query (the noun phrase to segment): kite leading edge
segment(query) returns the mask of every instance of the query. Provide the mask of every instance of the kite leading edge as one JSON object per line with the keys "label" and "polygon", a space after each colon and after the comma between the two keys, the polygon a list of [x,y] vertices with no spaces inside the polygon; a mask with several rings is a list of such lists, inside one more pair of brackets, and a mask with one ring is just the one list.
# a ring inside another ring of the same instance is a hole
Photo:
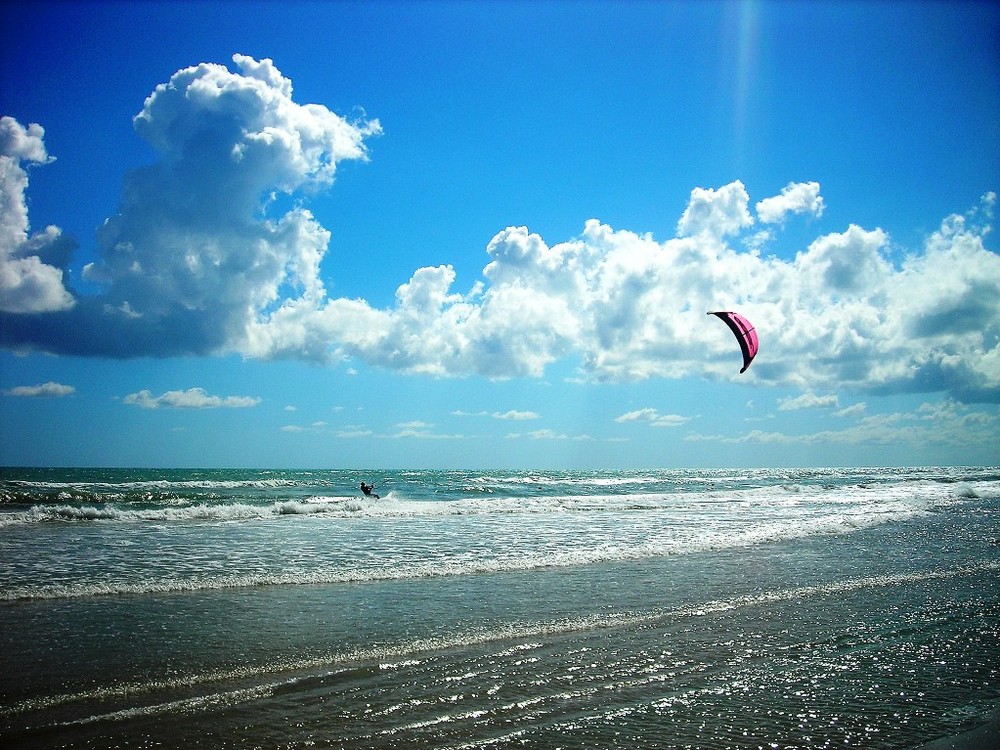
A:
{"label": "kite leading edge", "polygon": [[745,372],[748,368],[756,355],[759,347],[758,337],[754,327],[746,318],[739,314],[731,311],[715,311],[707,314],[717,316],[725,322],[735,335],[741,348],[744,362],[740,373]]}

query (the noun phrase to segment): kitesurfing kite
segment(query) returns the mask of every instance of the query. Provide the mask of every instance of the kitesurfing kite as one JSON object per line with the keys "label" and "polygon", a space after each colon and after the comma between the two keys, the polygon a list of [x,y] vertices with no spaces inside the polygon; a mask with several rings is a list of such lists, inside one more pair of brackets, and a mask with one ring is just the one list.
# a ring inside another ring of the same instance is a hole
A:
{"label": "kitesurfing kite", "polygon": [[743,316],[731,311],[715,311],[707,314],[717,316],[725,322],[735,335],[741,348],[744,362],[740,374],[746,371],[757,354],[759,346],[757,334],[753,325]]}

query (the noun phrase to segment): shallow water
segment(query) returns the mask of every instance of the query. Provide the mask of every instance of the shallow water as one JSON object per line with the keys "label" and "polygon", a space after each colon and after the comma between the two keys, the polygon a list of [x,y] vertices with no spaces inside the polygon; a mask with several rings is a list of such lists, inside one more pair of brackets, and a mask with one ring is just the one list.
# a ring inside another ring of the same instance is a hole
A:
{"label": "shallow water", "polygon": [[21,473],[4,469],[0,529],[0,740],[12,747],[536,747],[835,747],[904,748],[975,725],[1000,698],[1000,477],[995,469],[850,470],[811,471],[479,474],[468,472],[396,472],[379,482],[385,499],[365,501],[352,489],[361,476],[346,472]]}

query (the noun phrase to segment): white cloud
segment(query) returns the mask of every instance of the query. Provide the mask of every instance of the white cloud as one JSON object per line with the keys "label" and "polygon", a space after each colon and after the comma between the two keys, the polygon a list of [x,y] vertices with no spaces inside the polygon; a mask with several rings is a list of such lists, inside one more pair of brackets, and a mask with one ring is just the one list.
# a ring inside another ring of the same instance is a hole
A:
{"label": "white cloud", "polygon": [[19,386],[6,390],[5,393],[10,396],[35,398],[38,397],[61,397],[71,395],[76,391],[75,387],[58,383],[49,381],[42,384],[29,386]]}
{"label": "white cloud", "polygon": [[420,421],[411,421],[413,422],[403,423],[396,426],[396,432],[385,437],[397,439],[453,440],[463,440],[468,438],[465,435],[436,433],[430,430],[434,425]]}
{"label": "white cloud", "polygon": [[[1000,397],[1000,260],[982,244],[989,226],[951,220],[929,240],[926,252],[908,257],[896,268],[882,256],[889,241],[884,231],[853,227],[820,237],[791,261],[740,252],[718,239],[736,225],[722,217],[719,231],[659,241],[589,221],[580,237],[552,247],[525,228],[509,227],[489,242],[485,281],[466,294],[451,292],[455,272],[449,267],[422,269],[399,291],[397,307],[377,311],[361,301],[332,301],[317,319],[339,318],[328,330],[351,330],[350,335],[333,335],[339,354],[411,372],[502,377],[542,374],[549,363],[574,354],[581,359],[581,374],[594,381],[697,375],[733,377],[739,354],[725,327],[705,323],[705,310],[737,307],[754,321],[762,342],[761,354],[744,379],[778,385],[832,389],[846,386],[866,390],[952,390],[962,398],[988,400]],[[903,309],[921,304],[911,290],[923,282],[931,307],[904,316]],[[737,182],[732,189],[716,192],[745,199],[745,191]],[[940,329],[939,339],[924,334]],[[927,314],[940,307],[937,319]]]}
{"label": "white cloud", "polygon": [[[126,176],[121,212],[100,227],[100,258],[86,272],[106,290],[59,314],[10,311],[51,310],[67,303],[45,254],[16,256],[13,286],[31,293],[10,293],[0,327],[0,344],[13,348],[121,356],[232,352],[259,358],[302,358],[341,364],[352,374],[356,363],[434,376],[538,377],[560,359],[579,363],[577,380],[608,381],[685,377],[728,378],[818,392],[846,388],[870,392],[943,391],[963,400],[1000,401],[1000,257],[985,246],[996,195],[987,193],[979,210],[946,219],[920,249],[888,255],[891,239],[883,229],[855,226],[821,235],[790,260],[762,253],[789,213],[820,215],[824,207],[817,182],[793,183],[755,206],[766,233],[755,232],[744,183],[693,189],[672,237],[661,240],[590,220],[579,235],[553,245],[526,227],[508,226],[488,241],[482,277],[460,288],[454,267],[445,263],[413,270],[389,306],[379,309],[363,299],[331,298],[319,271],[331,234],[302,206],[271,216],[274,192],[306,196],[330,185],[338,162],[366,158],[365,140],[381,132],[377,120],[347,121],[322,105],[294,102],[291,83],[270,62],[235,56],[235,71],[209,63],[179,71],[152,93],[135,119],[136,130],[162,153],[162,161]],[[751,369],[738,377],[741,356],[727,328],[705,317],[705,311],[737,308],[756,324],[762,349]],[[4,207],[3,226],[26,232],[23,192],[17,183],[14,203]],[[31,158],[43,159],[40,128],[17,149]],[[45,289],[20,283],[45,278]]]}
{"label": "white cloud", "polygon": [[681,415],[671,414],[661,415],[655,408],[645,408],[623,414],[615,419],[617,423],[640,422],[647,422],[653,427],[678,427],[688,422],[692,419]]}
{"label": "white cloud", "polygon": [[0,120],[0,311],[17,314],[42,313],[67,310],[75,305],[74,299],[64,286],[63,269],[74,246],[55,226],[46,227],[42,232],[31,235],[25,194],[28,184],[28,174],[22,162],[32,165],[46,164],[52,161],[44,148],[44,129],[39,124],[31,124],[26,128],[13,118],[4,115]]}
{"label": "white cloud", "polygon": [[519,421],[539,419],[540,415],[533,411],[519,411],[511,410],[503,413],[497,412],[492,413],[493,418],[501,420],[512,420]]}
{"label": "white cloud", "polygon": [[798,396],[778,400],[778,409],[784,411],[817,408],[837,407],[839,404],[837,395],[833,394],[819,396],[810,391],[808,391]]}
{"label": "white cloud", "polygon": [[657,410],[652,408],[643,408],[645,409],[636,410],[625,413],[615,419],[616,422],[621,423],[640,421],[650,421],[655,419],[659,416]]}
{"label": "white cloud", "polygon": [[596,439],[591,436],[586,434],[570,435],[566,433],[562,433],[549,429],[539,429],[526,434],[512,433],[507,436],[508,439],[519,439],[524,438],[537,441],[564,441],[587,442],[596,442]]}
{"label": "white cloud", "polygon": [[397,428],[401,430],[408,430],[413,431],[422,430],[426,430],[434,426],[433,424],[424,422],[419,420],[415,420],[398,424]]}
{"label": "white cloud", "polygon": [[311,432],[324,432],[328,426],[327,422],[320,420],[318,420],[307,426],[299,425],[286,425],[280,428],[282,432],[298,433]]}
{"label": "white cloud", "polygon": [[[326,293],[318,271],[330,235],[305,208],[297,207],[277,215],[270,214],[275,193],[315,193],[331,184],[340,161],[366,158],[365,139],[382,132],[377,120],[348,121],[321,105],[293,102],[291,83],[270,62],[235,55],[235,72],[214,63],[182,69],[152,92],[134,119],[135,130],[161,153],[161,161],[125,176],[120,212],[105,221],[98,231],[100,258],[85,268],[84,277],[103,286],[103,294],[78,298],[74,315],[40,327],[5,319],[3,329],[7,343],[75,353],[131,356],[228,351],[254,352],[260,329],[270,332],[271,354],[325,358],[330,343],[282,337],[289,317],[315,311]],[[3,275],[5,310],[36,311],[69,307],[74,300],[66,296],[56,306],[49,283],[47,296],[36,289],[41,278],[52,282],[56,269],[39,268],[38,259],[16,258]],[[17,219],[16,211],[4,208],[4,226]],[[16,290],[9,279],[15,271],[20,280]]]}
{"label": "white cloud", "polygon": [[819,193],[821,185],[817,182],[790,183],[781,191],[780,195],[761,200],[756,205],[757,217],[764,223],[782,223],[789,213],[799,214],[808,213],[816,217],[821,217],[825,206],[823,199]]}
{"label": "white cloud", "polygon": [[485,411],[471,412],[463,410],[455,410],[449,413],[453,416],[464,417],[490,417],[497,420],[514,421],[524,421],[540,419],[541,415],[533,411],[526,411],[510,410],[503,412],[497,411],[491,412]]}
{"label": "white cloud", "polygon": [[355,427],[356,428],[349,428],[337,431],[334,436],[338,438],[348,439],[374,437],[374,432],[368,429]]}
{"label": "white cloud", "polygon": [[183,391],[168,391],[159,396],[154,397],[150,391],[146,389],[124,396],[123,403],[149,409],[154,409],[162,407],[171,408],[201,409],[218,408],[246,408],[256,406],[261,402],[259,398],[243,396],[228,396],[224,397],[209,395],[203,388],[196,387]]}
{"label": "white cloud", "polygon": [[796,264],[800,278],[812,293],[831,302],[863,292],[870,295],[877,295],[880,301],[884,299],[884,282],[892,278],[893,271],[888,263],[880,255],[888,243],[888,236],[881,230],[866,231],[853,224],[845,232],[826,235],[814,241],[805,252],[797,255]]}
{"label": "white cloud", "polygon": [[866,402],[859,402],[834,412],[834,416],[841,417],[850,417],[857,416],[865,412],[867,408]]}
{"label": "white cloud", "polygon": [[678,223],[677,232],[679,237],[692,236],[702,234],[719,239],[728,235],[732,235],[753,224],[753,220],[748,210],[748,195],[742,182],[737,181],[716,190],[699,188],[692,189],[689,203]]}
{"label": "white cloud", "polygon": [[527,435],[530,439],[537,440],[566,440],[570,439],[568,435],[564,433],[558,433],[550,429],[540,429],[528,433]]}

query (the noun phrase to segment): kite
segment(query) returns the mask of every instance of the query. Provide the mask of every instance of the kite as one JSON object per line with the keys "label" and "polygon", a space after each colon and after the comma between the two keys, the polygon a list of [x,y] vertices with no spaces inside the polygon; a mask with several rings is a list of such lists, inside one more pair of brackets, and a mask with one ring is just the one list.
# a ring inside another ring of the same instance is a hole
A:
{"label": "kite", "polygon": [[724,321],[736,336],[742,351],[744,363],[740,373],[745,372],[748,368],[756,355],[759,347],[758,337],[753,325],[743,316],[731,311],[708,312],[708,315],[715,315]]}

